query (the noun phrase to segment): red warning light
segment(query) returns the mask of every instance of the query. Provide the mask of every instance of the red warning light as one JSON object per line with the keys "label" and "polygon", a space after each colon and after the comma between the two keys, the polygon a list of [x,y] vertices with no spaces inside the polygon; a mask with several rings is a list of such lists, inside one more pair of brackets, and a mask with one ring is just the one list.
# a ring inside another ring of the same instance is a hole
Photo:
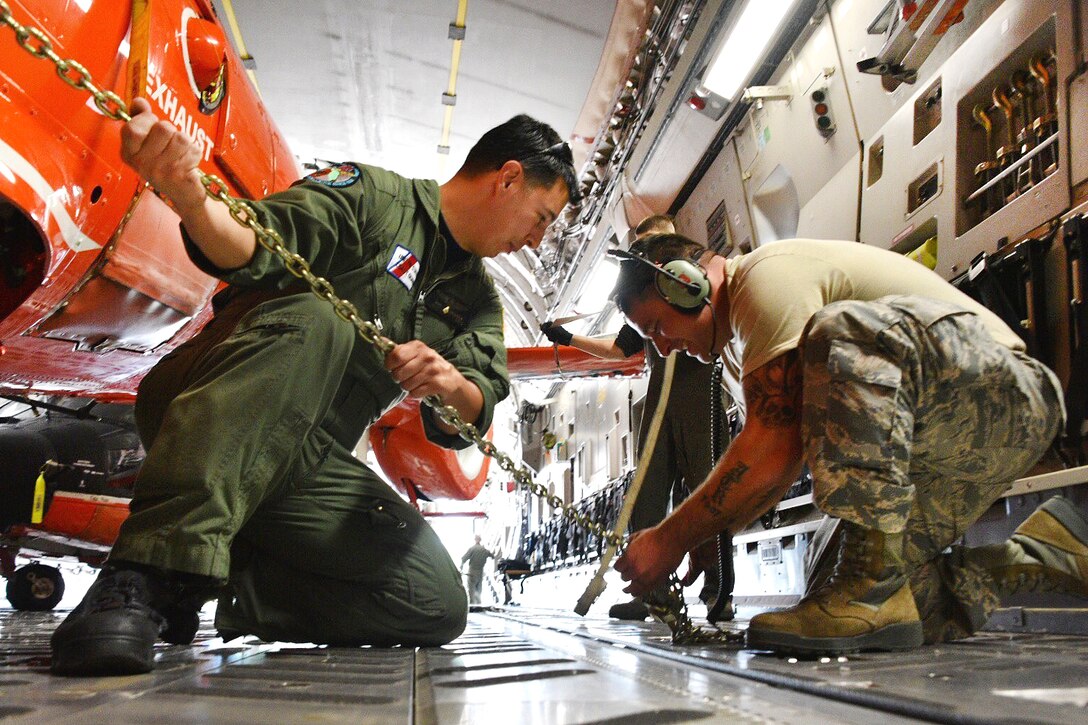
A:
{"label": "red warning light", "polygon": [[826,87],[821,87],[814,90],[810,93],[810,98],[816,126],[818,132],[826,138],[835,132],[835,125],[831,114],[829,101]]}

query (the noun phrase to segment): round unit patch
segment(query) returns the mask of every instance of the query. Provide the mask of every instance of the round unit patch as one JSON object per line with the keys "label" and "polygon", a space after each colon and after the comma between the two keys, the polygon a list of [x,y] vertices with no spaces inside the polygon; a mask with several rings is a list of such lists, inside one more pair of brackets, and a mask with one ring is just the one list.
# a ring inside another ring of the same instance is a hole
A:
{"label": "round unit patch", "polygon": [[305,179],[333,187],[346,187],[356,182],[361,176],[361,170],[353,163],[341,163],[324,168],[314,172],[305,177]]}

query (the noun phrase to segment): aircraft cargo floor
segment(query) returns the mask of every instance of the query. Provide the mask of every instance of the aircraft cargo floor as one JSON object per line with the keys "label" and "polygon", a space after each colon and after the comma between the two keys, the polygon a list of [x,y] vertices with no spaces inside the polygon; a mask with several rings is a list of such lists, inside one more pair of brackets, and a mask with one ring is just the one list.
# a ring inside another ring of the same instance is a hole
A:
{"label": "aircraft cargo floor", "polygon": [[223,644],[207,620],[193,647],[161,645],[152,674],[120,678],[61,678],[48,675],[48,638],[65,612],[34,613],[0,609],[0,721],[46,723],[347,723],[571,723],[806,722],[889,723],[919,720],[960,723],[1088,723],[1088,636],[987,633],[962,643],[924,648],[912,653],[867,654],[802,662],[734,648],[673,648],[663,624],[625,623],[549,610],[514,608],[473,611],[466,634],[446,647],[431,649],[327,649],[241,639]]}

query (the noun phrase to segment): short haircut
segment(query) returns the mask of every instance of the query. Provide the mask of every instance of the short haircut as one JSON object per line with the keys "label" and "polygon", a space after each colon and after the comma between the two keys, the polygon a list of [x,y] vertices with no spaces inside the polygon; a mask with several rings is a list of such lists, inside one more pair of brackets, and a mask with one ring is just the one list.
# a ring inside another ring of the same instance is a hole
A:
{"label": "short haircut", "polygon": [[569,202],[577,202],[580,198],[571,149],[550,126],[525,114],[521,114],[485,133],[471,149],[459,173],[475,175],[497,170],[510,160],[518,161],[522,166],[528,182],[538,186],[550,187],[561,178],[567,189]]}
{"label": "short haircut", "polygon": [[665,214],[656,214],[644,218],[634,229],[634,233],[637,238],[645,236],[652,233],[676,233],[675,220],[671,215]]}
{"label": "short haircut", "polygon": [[650,234],[640,238],[631,245],[629,252],[641,257],[651,264],[631,259],[621,260],[616,283],[610,296],[623,314],[628,313],[632,302],[641,296],[653,282],[656,273],[652,265],[661,265],[675,259],[687,259],[696,260],[707,251],[706,247],[682,235],[674,233]]}

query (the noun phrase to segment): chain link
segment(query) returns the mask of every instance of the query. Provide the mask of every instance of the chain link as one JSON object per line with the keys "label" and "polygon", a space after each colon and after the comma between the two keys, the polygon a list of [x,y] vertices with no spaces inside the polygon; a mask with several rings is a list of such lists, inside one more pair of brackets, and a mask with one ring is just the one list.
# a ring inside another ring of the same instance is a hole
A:
{"label": "chain link", "polygon": [[[232,218],[242,226],[253,231],[260,246],[281,260],[289,273],[305,282],[315,296],[330,303],[339,317],[353,326],[360,337],[386,355],[394,349],[395,343],[382,335],[375,324],[362,318],[352,302],[338,297],[330,281],[314,274],[304,258],[286,248],[279,233],[260,224],[252,206],[230,195],[224,182],[215,176],[199,170],[201,182],[208,196],[226,205]],[[456,430],[460,437],[474,444],[480,452],[496,461],[500,467],[514,478],[517,486],[544,500],[564,517],[621,551],[626,540],[549,492],[546,487],[534,481],[530,472],[482,436],[475,426],[464,421],[455,408],[444,404],[437,395],[429,395],[422,399],[443,422]],[[24,26],[14,19],[7,2],[0,0],[0,22],[13,30],[20,46],[33,56],[51,61],[59,77],[71,87],[89,92],[100,111],[110,119],[127,122],[131,116],[124,101],[115,93],[99,89],[84,66],[71,59],[63,59],[54,51],[52,43],[40,29]],[[688,614],[679,580],[672,574],[667,600],[648,605],[653,615],[669,626],[674,644],[735,643],[735,635],[715,630],[711,632],[695,626]]]}

